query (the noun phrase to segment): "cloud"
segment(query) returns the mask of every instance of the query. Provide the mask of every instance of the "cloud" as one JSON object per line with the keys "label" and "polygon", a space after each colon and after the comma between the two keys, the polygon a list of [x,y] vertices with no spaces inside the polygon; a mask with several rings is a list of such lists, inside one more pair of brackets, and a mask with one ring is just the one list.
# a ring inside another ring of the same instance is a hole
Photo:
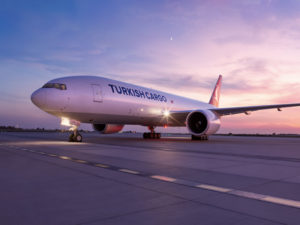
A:
{"label": "cloud", "polygon": [[273,100],[274,102],[285,103],[300,103],[300,83],[295,83],[293,84],[286,84],[281,87],[278,91],[279,95],[276,95]]}

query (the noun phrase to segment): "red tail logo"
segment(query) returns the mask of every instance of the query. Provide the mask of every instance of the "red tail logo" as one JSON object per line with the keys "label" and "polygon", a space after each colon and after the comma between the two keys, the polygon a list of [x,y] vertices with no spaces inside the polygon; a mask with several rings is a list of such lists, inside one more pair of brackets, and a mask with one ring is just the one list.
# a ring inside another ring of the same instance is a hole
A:
{"label": "red tail logo", "polygon": [[210,99],[209,104],[213,105],[217,107],[219,106],[220,91],[222,82],[222,75],[219,75],[219,77],[215,86],[214,90]]}

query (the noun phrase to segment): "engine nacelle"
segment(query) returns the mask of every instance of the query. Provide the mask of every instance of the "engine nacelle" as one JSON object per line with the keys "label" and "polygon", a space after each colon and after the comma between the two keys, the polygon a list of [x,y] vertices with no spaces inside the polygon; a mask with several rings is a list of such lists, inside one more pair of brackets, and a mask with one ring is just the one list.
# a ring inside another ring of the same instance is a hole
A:
{"label": "engine nacelle", "polygon": [[108,134],[117,133],[119,132],[123,129],[124,125],[114,124],[93,124],[93,126],[94,130],[98,131],[103,134]]}
{"label": "engine nacelle", "polygon": [[188,114],[186,121],[186,125],[188,129],[192,134],[196,136],[207,135],[213,134],[217,132],[220,127],[220,118],[214,113],[208,110],[198,110],[192,112]]}

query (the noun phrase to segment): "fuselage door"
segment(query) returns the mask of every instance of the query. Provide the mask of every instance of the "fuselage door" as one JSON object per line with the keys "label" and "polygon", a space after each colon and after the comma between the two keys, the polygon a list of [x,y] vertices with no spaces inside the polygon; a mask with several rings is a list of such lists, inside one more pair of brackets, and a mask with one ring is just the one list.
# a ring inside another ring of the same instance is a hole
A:
{"label": "fuselage door", "polygon": [[92,85],[93,95],[93,101],[96,102],[103,102],[103,97],[101,88],[99,84],[92,84],[91,87]]}

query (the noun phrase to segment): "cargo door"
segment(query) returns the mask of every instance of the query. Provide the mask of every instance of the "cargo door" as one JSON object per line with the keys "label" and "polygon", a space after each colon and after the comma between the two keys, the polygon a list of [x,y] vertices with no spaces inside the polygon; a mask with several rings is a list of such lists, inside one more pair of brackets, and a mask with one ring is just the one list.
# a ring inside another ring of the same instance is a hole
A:
{"label": "cargo door", "polygon": [[103,102],[103,99],[102,90],[99,84],[92,84],[91,87],[92,85],[93,95],[93,101],[96,102]]}

